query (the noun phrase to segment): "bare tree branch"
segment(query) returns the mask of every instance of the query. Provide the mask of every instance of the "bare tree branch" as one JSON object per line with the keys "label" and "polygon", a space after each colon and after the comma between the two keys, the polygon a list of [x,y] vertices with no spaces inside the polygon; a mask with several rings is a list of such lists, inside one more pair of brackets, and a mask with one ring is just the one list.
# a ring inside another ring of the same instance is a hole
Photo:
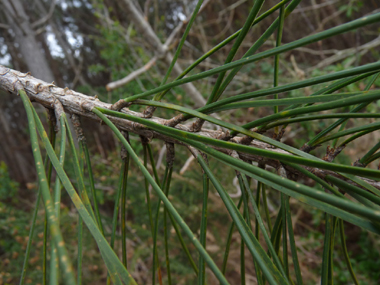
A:
{"label": "bare tree branch", "polygon": [[[137,29],[143,36],[151,46],[152,50],[156,52],[156,56],[163,57],[164,60],[169,66],[174,56],[168,51],[168,47],[165,43],[163,45],[149,24],[145,19],[143,14],[138,10],[131,0],[122,0],[120,2],[121,6],[126,13],[131,22],[135,25]],[[189,97],[191,97],[196,107],[202,106],[207,102],[194,86],[191,82],[183,85],[182,87],[185,91]],[[177,77],[182,73],[182,69],[177,62],[173,67],[173,72]],[[109,90],[113,90],[115,87],[110,83],[105,87]],[[175,38],[173,36],[168,38]]]}
{"label": "bare tree branch", "polygon": [[32,28],[34,28],[40,25],[44,24],[52,17],[56,4],[57,0],[53,0],[51,3],[49,10],[49,12],[43,17],[35,22],[31,24]]}
{"label": "bare tree branch", "polygon": [[309,72],[316,69],[321,69],[327,66],[329,66],[336,62],[346,58],[357,53],[358,52],[365,53],[372,49],[377,47],[380,46],[380,36],[378,36],[378,37],[369,42],[362,45],[358,47],[350,48],[343,50],[339,50],[333,55],[321,61],[316,65],[312,67],[308,68],[308,72]]}
{"label": "bare tree branch", "polygon": [[292,13],[294,14],[296,13],[300,13],[308,11],[311,11],[317,9],[323,8],[323,7],[331,5],[341,0],[331,0],[333,1],[322,2],[324,3],[309,6],[295,9]]}

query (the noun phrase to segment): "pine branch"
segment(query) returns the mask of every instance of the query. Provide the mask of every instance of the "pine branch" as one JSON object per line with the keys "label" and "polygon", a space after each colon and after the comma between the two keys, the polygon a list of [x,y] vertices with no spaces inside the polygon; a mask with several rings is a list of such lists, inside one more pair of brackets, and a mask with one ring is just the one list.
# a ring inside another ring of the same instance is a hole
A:
{"label": "pine branch", "polygon": [[[0,65],[0,89],[7,91],[14,95],[18,95],[18,89],[22,86],[32,102],[36,102],[49,109],[55,110],[58,116],[62,111],[56,108],[61,105],[66,113],[79,115],[97,121],[100,119],[93,113],[89,111],[96,107],[100,107],[110,109],[111,105],[101,101],[95,96],[90,96],[65,88],[58,87],[53,83],[48,83],[34,77],[29,73],[23,73]],[[185,145],[184,143],[150,129],[142,125],[128,120],[110,116],[107,116],[119,129],[152,139],[158,139],[170,143]],[[265,158],[261,156],[239,152],[238,154],[241,159],[260,163],[264,164],[268,167],[278,168],[282,166],[279,161],[272,159]],[[357,186],[362,187],[332,171],[318,169],[306,166],[301,166],[305,169],[323,179],[327,175],[332,175]],[[218,131],[202,128],[197,134],[203,136],[216,139],[225,137],[228,135],[219,129]],[[276,148],[268,144],[254,140],[250,142],[250,146],[267,150],[279,153],[291,154],[283,150]],[[135,112],[125,108],[120,111],[136,117],[144,118],[143,113]],[[162,125],[167,125],[168,120],[157,117],[153,117],[148,119]],[[193,132],[191,126],[179,124],[174,127],[182,131]],[[365,178],[360,178],[377,188],[380,189],[380,182]],[[233,137],[232,142],[239,144],[243,144],[245,137]],[[298,171],[291,167],[286,167],[287,171],[295,175],[299,175],[304,176]],[[232,154],[231,150],[217,147],[213,147],[217,150],[228,154]]]}

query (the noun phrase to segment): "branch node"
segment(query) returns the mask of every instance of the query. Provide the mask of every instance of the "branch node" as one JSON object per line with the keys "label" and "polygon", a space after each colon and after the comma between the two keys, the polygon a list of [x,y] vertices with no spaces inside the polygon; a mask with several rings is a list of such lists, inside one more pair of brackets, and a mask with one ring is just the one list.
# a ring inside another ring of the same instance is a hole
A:
{"label": "branch node", "polygon": [[203,119],[199,119],[199,118],[192,124],[191,129],[192,132],[197,132],[201,131],[201,129],[203,125],[204,121],[205,122]]}
{"label": "branch node", "polygon": [[231,139],[233,137],[229,134],[231,133],[227,130],[226,132],[222,132],[218,135],[217,135],[216,139],[227,141]]}
{"label": "branch node", "polygon": [[79,105],[79,106],[83,112],[84,111],[92,112],[92,110],[94,107],[93,103],[83,100],[82,100]]}
{"label": "branch node", "polygon": [[42,85],[44,84],[38,83],[36,86],[36,93],[40,93],[44,91],[45,89],[46,88]]}
{"label": "branch node", "polygon": [[359,159],[353,163],[353,166],[365,168],[366,166],[367,165],[361,162],[360,163],[360,159]]}
{"label": "branch node", "polygon": [[182,114],[180,114],[176,116],[171,119],[170,119],[164,124],[169,127],[174,127],[178,124],[184,120],[184,115]]}
{"label": "branch node", "polygon": [[132,103],[133,102],[127,102],[123,99],[118,100],[116,103],[115,103],[111,105],[110,109],[114,111],[119,111],[125,107],[129,107]]}
{"label": "branch node", "polygon": [[151,140],[147,137],[140,135],[140,139],[142,144],[145,145],[147,145]]}
{"label": "branch node", "polygon": [[145,108],[147,109],[143,111],[143,114],[144,118],[150,118],[154,115],[153,114],[157,108],[157,107],[152,106],[148,106],[148,108]]}
{"label": "branch node", "polygon": [[342,145],[335,149],[335,148],[328,146],[327,148],[326,155],[322,159],[328,162],[332,162],[335,158],[345,147],[345,145]]}
{"label": "branch node", "polygon": [[310,146],[305,143],[301,148],[300,150],[305,152],[308,153],[317,147],[318,147],[318,145],[316,146]]}
{"label": "branch node", "polygon": [[285,128],[283,127],[278,134],[274,134],[273,139],[275,139],[277,141],[281,141],[282,138],[285,132]]}

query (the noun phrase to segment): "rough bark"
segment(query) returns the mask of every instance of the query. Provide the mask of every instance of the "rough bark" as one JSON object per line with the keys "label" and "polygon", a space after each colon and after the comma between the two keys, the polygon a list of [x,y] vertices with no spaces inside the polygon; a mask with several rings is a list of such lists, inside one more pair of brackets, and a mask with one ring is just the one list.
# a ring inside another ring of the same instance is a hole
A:
{"label": "rough bark", "polygon": [[[7,91],[17,96],[17,91],[16,84],[22,86],[31,100],[39,103],[49,109],[53,109],[57,99],[62,105],[65,112],[89,118],[99,122],[99,118],[89,110],[95,107],[111,108],[111,104],[105,103],[94,97],[88,96],[78,92],[73,91],[67,88],[63,89],[58,87],[53,84],[45,82],[30,75],[13,70],[0,65],[0,89]],[[110,116],[106,116],[120,129],[151,139],[155,138],[170,143],[185,145],[183,143],[144,126],[131,121]],[[245,160],[253,161],[273,167],[278,168],[280,164],[277,160],[269,159],[256,155],[238,152],[239,157]],[[333,171],[322,170],[315,168],[303,167],[323,179],[327,175],[332,175],[340,178],[350,183],[353,183]],[[196,134],[217,139],[221,137],[225,137],[225,133],[221,131],[216,131],[207,129],[203,129]],[[259,148],[266,149],[271,151],[290,154],[283,150],[274,148],[270,145],[257,141],[252,141],[249,145]],[[124,108],[121,112],[139,117],[145,117],[142,113],[135,112]],[[168,120],[156,117],[153,117],[148,119],[165,126]],[[191,133],[191,127],[179,124],[174,127]],[[380,189],[380,182],[362,178],[375,187]],[[232,154],[231,150],[215,147],[215,149],[228,154]],[[232,142],[241,143],[243,137],[235,137]],[[299,173],[293,169],[289,168],[288,171],[298,175]]]}

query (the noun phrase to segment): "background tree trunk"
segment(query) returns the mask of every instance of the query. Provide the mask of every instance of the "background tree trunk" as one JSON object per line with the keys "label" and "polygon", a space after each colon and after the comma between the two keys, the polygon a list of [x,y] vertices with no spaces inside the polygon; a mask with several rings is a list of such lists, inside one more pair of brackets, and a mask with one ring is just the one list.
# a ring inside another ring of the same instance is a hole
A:
{"label": "background tree trunk", "polygon": [[15,35],[15,42],[18,44],[20,52],[30,72],[35,76],[49,82],[55,81],[54,80],[53,74],[47,61],[42,49],[35,36],[35,31],[31,28],[31,24],[20,0],[3,0],[2,2],[6,9],[6,17],[11,28]]}
{"label": "background tree trunk", "polygon": [[[35,178],[35,169],[29,167],[33,162],[33,158],[29,143],[28,134],[20,130],[27,128],[25,113],[17,111],[23,109],[22,104],[20,99],[4,94],[4,100],[0,107],[0,133],[4,134],[1,141],[0,156],[0,160],[4,160],[8,166],[11,177],[16,180],[22,183],[33,181]],[[14,37],[13,41],[17,44],[19,52],[25,64],[19,67],[24,67],[34,75],[48,82],[54,81],[54,77],[41,45],[36,39],[35,32],[32,28],[29,18],[20,0],[1,0],[5,9],[5,16],[12,31],[7,31],[8,34],[13,32]],[[13,55],[17,57],[17,52]]]}

